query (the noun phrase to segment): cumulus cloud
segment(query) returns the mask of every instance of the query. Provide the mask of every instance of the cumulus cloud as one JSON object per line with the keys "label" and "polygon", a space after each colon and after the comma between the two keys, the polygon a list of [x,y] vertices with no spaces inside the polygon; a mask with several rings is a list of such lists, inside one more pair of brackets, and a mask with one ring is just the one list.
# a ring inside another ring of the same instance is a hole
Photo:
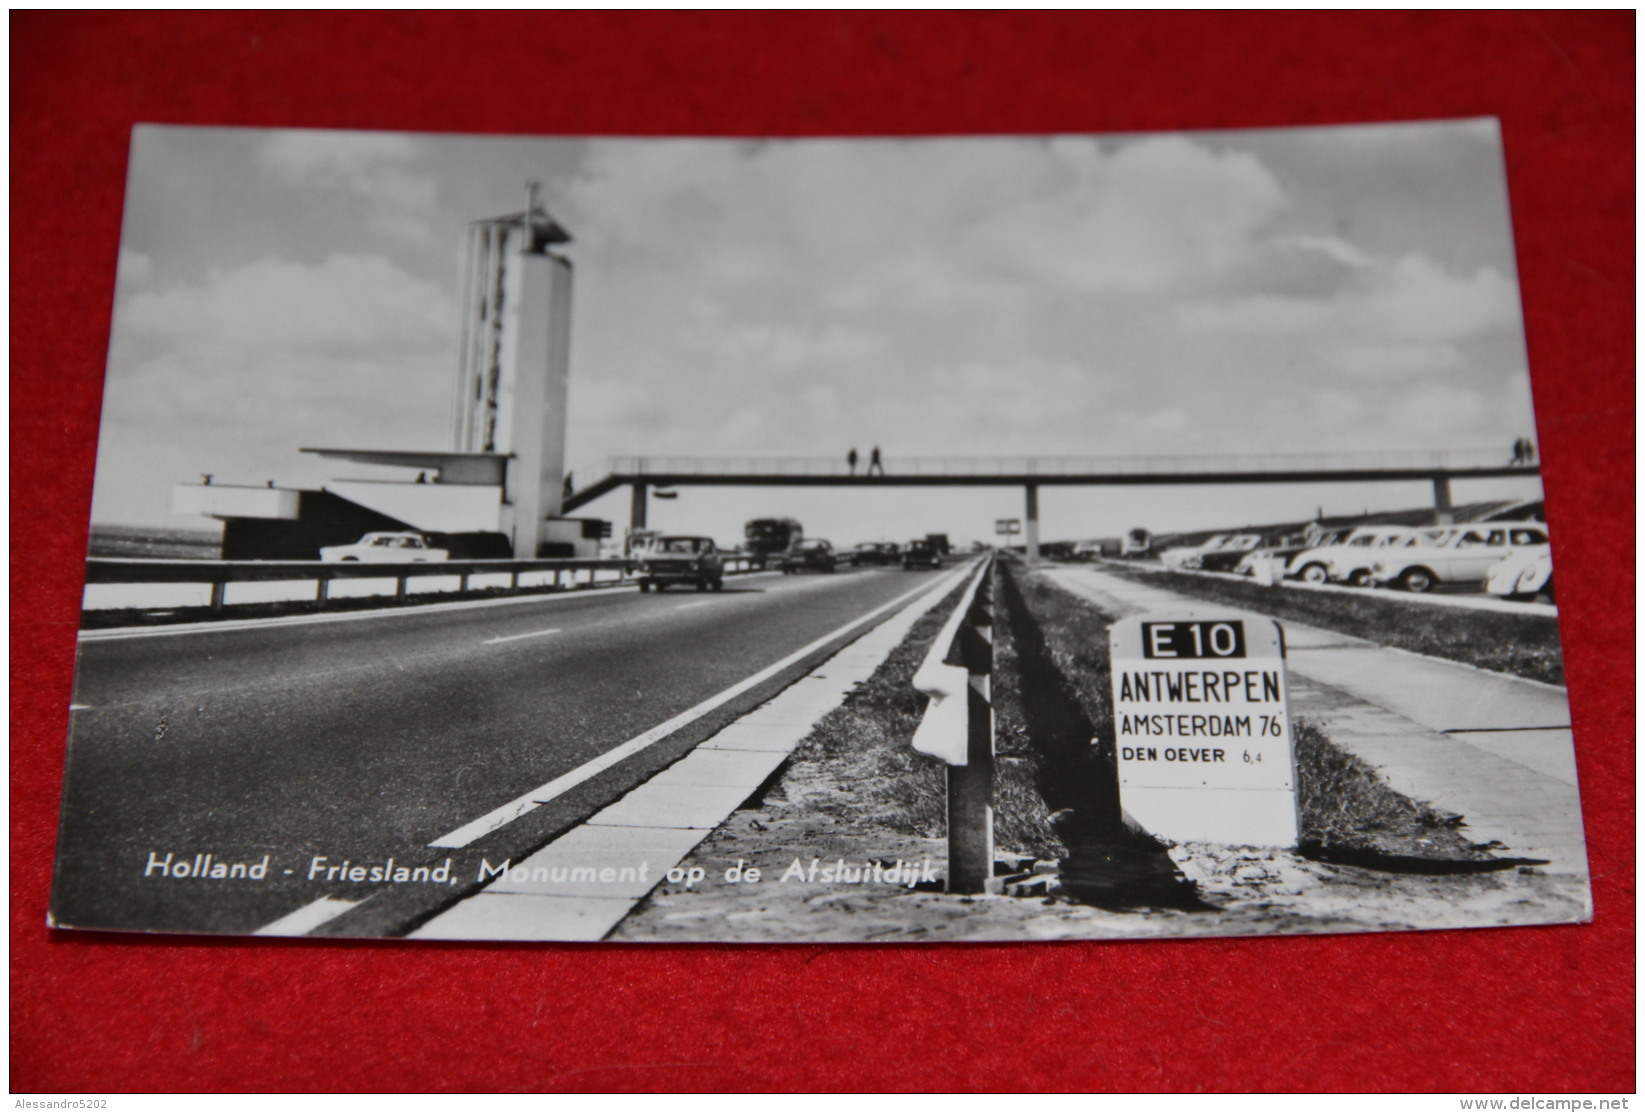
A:
{"label": "cumulus cloud", "polygon": [[[1292,352],[1348,379],[1412,379],[1466,369],[1464,350],[1470,343],[1513,336],[1519,325],[1516,286],[1493,269],[1481,268],[1468,275],[1453,274],[1425,256],[1410,256],[1393,261],[1357,260],[1349,281],[1317,297],[1261,295],[1183,305],[1176,314],[1178,324],[1188,333],[1233,334],[1282,338]],[[1349,256],[1333,247],[1330,251],[1348,261]]]}
{"label": "cumulus cloud", "polygon": [[455,308],[435,285],[412,277],[379,256],[334,255],[314,267],[270,258],[236,268],[213,268],[200,283],[138,293],[121,304],[119,326],[185,347],[218,346],[250,350],[338,346],[354,348],[373,347],[402,350],[428,344],[446,336],[455,323]]}
{"label": "cumulus cloud", "polygon": [[1300,334],[1305,332],[1375,338],[1444,340],[1470,337],[1517,323],[1517,292],[1513,283],[1488,267],[1465,276],[1450,273],[1423,256],[1409,256],[1393,262],[1369,267],[1362,279],[1318,297],[1256,296],[1187,304],[1177,313],[1182,327],[1196,331],[1256,332]]}
{"label": "cumulus cloud", "polygon": [[153,271],[153,264],[150,256],[140,251],[123,247],[119,253],[117,265],[117,287],[123,291],[144,284],[151,278]]}
{"label": "cumulus cloud", "polygon": [[1083,137],[987,146],[973,140],[861,143],[607,145],[596,150],[567,198],[591,246],[647,256],[688,255],[715,282],[803,284],[832,304],[862,306],[888,298],[969,303],[999,296],[1005,287],[1032,283],[1044,295],[1149,290],[1223,270],[1239,257],[1254,232],[1287,204],[1279,181],[1249,154],[1215,152],[1187,138],[1165,136],[1112,145]]}
{"label": "cumulus cloud", "polygon": [[315,131],[281,131],[270,136],[257,148],[256,165],[274,180],[294,188],[353,199],[369,228],[396,238],[421,243],[433,242],[437,192],[434,177],[415,169],[419,151],[413,138],[388,134]]}
{"label": "cumulus cloud", "polygon": [[[667,403],[668,425],[695,428],[699,451],[750,451],[776,441],[781,447],[877,437],[934,452],[996,449],[1087,452],[1118,419],[1092,406],[1124,371],[1101,347],[1131,324],[1105,330],[1104,319],[1156,319],[1180,293],[1213,286],[1245,263],[1269,225],[1291,203],[1280,181],[1258,158],[1178,136],[1112,141],[1067,137],[1006,143],[972,140],[775,143],[609,143],[593,147],[570,188],[555,203],[578,234],[579,306],[589,327],[578,346],[579,372],[621,377]],[[760,391],[775,437],[726,400]],[[573,413],[577,439],[595,443],[583,406],[605,404],[579,392]],[[628,429],[627,440],[675,440],[674,431],[649,427]],[[832,388],[832,402],[802,403],[819,382]]]}
{"label": "cumulus cloud", "polygon": [[407,275],[380,257],[337,255],[311,267],[268,258],[239,267],[214,269],[196,283],[132,292],[117,307],[107,380],[104,440],[110,449],[143,459],[160,451],[147,446],[159,430],[177,431],[155,490],[197,472],[214,472],[229,480],[320,480],[305,473],[295,448],[311,443],[412,448],[443,444],[447,426],[456,310],[436,287]]}

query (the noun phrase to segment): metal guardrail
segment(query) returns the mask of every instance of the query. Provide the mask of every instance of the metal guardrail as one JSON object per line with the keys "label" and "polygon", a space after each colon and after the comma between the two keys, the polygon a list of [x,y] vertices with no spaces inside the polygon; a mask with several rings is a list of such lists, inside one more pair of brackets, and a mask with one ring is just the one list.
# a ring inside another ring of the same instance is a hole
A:
{"label": "metal guardrail", "polygon": [[994,727],[990,688],[993,669],[993,588],[997,558],[991,554],[980,565],[913,679],[914,687],[931,698],[911,744],[914,749],[947,762],[948,891],[962,893],[988,892],[993,873],[993,835]]}
{"label": "metal guardrail", "polygon": [[[223,609],[226,586],[231,583],[316,581],[315,601],[324,604],[330,597],[330,583],[340,579],[395,579],[395,601],[404,601],[408,595],[408,580],[427,577],[460,577],[459,591],[469,591],[472,576],[508,574],[510,590],[519,590],[521,574],[553,572],[553,580],[539,586],[548,591],[576,586],[576,573],[590,571],[590,586],[599,571],[618,571],[618,583],[629,578],[640,561],[630,558],[517,560],[483,559],[393,563],[294,561],[209,561],[95,557],[87,559],[86,584],[201,584],[211,586],[210,605],[215,612]],[[748,555],[726,555],[725,572],[747,572],[762,566],[761,558]]]}

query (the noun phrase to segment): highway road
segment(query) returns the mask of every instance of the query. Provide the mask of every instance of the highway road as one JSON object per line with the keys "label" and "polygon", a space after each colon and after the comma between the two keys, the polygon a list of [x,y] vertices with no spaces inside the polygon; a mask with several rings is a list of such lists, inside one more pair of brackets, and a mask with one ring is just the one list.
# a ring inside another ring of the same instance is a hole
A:
{"label": "highway road", "polygon": [[[57,922],[69,927],[247,933],[314,906],[330,909],[320,934],[392,935],[409,929],[472,889],[481,858],[519,857],[614,799],[783,686],[865,627],[863,617],[938,579],[933,573],[843,569],[837,575],[757,575],[729,580],[723,593],[609,591],[188,630],[157,630],[85,637],[80,647],[53,909]],[[584,778],[570,775],[659,726],[658,741]],[[700,713],[699,706],[811,645],[813,649],[734,698]],[[506,805],[553,781],[579,781],[515,819]]]}

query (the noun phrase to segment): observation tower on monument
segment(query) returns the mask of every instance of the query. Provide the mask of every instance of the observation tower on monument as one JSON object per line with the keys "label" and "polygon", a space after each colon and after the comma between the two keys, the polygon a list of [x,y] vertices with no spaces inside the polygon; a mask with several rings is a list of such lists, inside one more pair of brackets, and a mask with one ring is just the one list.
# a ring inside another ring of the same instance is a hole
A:
{"label": "observation tower on monument", "polygon": [[173,510],[224,520],[224,559],[315,559],[320,546],[350,543],[372,530],[413,530],[436,536],[457,556],[524,558],[597,555],[601,522],[560,518],[564,489],[571,312],[572,264],[556,250],[572,237],[545,210],[533,180],[524,211],[470,222],[463,255],[461,322],[453,392],[451,448],[444,450],[303,448],[299,451],[330,459],[418,470],[416,479],[336,479],[317,489],[182,484],[174,489]]}

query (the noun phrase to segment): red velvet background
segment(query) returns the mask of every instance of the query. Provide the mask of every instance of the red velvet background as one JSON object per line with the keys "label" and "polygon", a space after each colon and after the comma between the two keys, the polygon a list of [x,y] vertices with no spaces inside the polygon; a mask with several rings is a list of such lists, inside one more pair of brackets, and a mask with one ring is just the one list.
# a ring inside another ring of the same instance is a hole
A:
{"label": "red velvet background", "polygon": [[[12,14],[12,1086],[15,1091],[877,1089],[1631,1091],[1634,1087],[1633,559],[1634,13],[1016,14],[1002,13]],[[53,935],[44,928],[128,133],[133,122],[555,134],[786,135],[1067,132],[1270,126],[1484,115],[1503,121],[1549,511],[1555,523],[1563,624],[1597,913],[1590,926],[1245,940],[1027,945],[670,947],[357,944]]]}

